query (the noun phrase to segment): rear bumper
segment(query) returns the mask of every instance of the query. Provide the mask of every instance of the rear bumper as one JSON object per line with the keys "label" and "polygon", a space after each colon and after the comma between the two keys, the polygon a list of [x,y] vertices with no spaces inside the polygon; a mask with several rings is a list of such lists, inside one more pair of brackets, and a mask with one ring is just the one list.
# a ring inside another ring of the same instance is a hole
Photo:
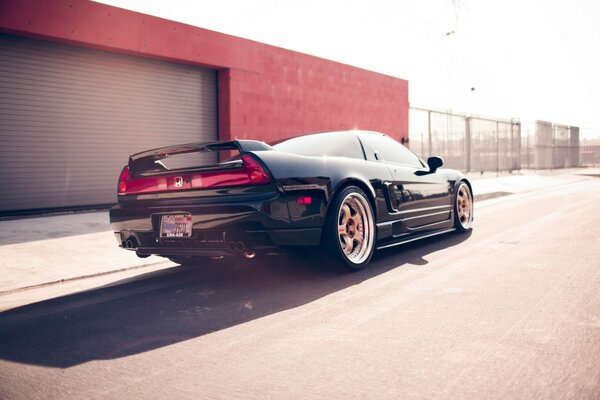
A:
{"label": "rear bumper", "polygon": [[[120,247],[134,251],[140,255],[156,255],[168,257],[173,256],[220,256],[235,255],[245,251],[267,252],[281,247],[300,246],[317,246],[320,242],[321,228],[300,228],[302,229],[250,231],[237,230],[204,232],[194,230],[194,237],[187,239],[178,239],[160,240],[154,235],[148,232],[132,231],[115,232],[115,236]],[[208,240],[201,238],[206,234],[213,238]],[[125,244],[127,241],[131,242],[130,248]]]}
{"label": "rear bumper", "polygon": [[[277,195],[272,198],[223,204],[202,204],[167,206],[115,206],[110,211],[110,221],[118,244],[122,247],[142,255],[181,256],[215,256],[230,255],[246,251],[266,251],[284,246],[317,246],[321,241],[321,228],[307,227],[295,229],[290,223],[287,204]],[[192,238],[160,238],[159,232],[162,215],[175,213],[192,213]]]}

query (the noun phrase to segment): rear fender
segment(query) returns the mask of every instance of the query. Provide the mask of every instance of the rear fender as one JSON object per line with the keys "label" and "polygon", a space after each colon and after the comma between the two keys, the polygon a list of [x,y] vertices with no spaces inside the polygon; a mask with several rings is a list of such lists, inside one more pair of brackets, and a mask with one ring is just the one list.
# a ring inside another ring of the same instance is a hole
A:
{"label": "rear fender", "polygon": [[[344,188],[351,185],[358,187],[365,192],[370,203],[374,214],[375,220],[377,220],[377,216],[376,195],[375,191],[372,185],[367,183],[359,178],[352,177],[340,181],[333,193],[331,198]],[[329,204],[326,211],[329,212]]]}
{"label": "rear fender", "polygon": [[[275,151],[257,151],[253,153],[266,167],[284,193],[290,214],[290,222],[301,227],[322,227],[326,217],[331,200],[340,189],[351,184],[358,186],[366,193],[377,218],[377,185],[381,186],[382,179],[389,175],[389,171],[382,164],[344,157],[317,157],[303,156]],[[305,197],[310,199],[310,205],[303,201]]]}

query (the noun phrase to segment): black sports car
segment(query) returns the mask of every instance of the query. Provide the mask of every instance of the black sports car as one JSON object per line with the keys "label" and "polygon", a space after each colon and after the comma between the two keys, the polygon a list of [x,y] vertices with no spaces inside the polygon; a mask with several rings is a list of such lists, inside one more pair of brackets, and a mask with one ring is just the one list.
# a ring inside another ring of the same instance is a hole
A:
{"label": "black sports car", "polygon": [[199,262],[210,257],[241,255],[251,259],[257,253],[267,253],[288,246],[317,246],[339,266],[351,271],[360,270],[368,264],[375,250],[453,231],[464,232],[470,229],[473,218],[473,197],[470,183],[459,171],[440,169],[444,161],[438,157],[430,157],[426,163],[398,142],[380,133],[364,131],[342,131],[305,135],[268,144],[259,141],[243,140],[188,144],[154,149],[132,155],[120,175],[118,185],[118,204],[110,210],[110,220],[118,242],[124,248],[135,251],[138,256],[161,255],[179,263]]}

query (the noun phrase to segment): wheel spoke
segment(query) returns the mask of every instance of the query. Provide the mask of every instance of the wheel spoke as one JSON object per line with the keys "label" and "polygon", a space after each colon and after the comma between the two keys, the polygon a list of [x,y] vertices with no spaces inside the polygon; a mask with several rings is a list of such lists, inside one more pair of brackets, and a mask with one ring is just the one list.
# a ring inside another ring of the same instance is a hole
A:
{"label": "wheel spoke", "polygon": [[359,244],[363,244],[362,243],[364,239],[364,236],[362,231],[359,231],[357,230],[354,236],[354,238]]}
{"label": "wheel spoke", "polygon": [[342,210],[341,221],[339,221],[339,225],[346,224],[350,218],[351,216],[351,212],[349,207],[347,203],[342,206]]}
{"label": "wheel spoke", "polygon": [[358,213],[350,218],[356,227],[357,227],[362,224],[362,218]]}
{"label": "wheel spoke", "polygon": [[344,254],[348,255],[352,253],[353,247],[353,240],[346,235],[342,235],[344,236],[341,236],[342,240],[342,249],[344,253]]}

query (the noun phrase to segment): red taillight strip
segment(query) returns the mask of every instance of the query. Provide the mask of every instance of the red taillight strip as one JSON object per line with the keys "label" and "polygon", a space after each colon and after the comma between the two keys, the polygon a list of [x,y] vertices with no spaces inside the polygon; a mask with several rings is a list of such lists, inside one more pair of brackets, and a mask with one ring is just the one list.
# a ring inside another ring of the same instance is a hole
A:
{"label": "red taillight strip", "polygon": [[197,173],[189,175],[174,175],[131,179],[130,172],[128,166],[124,167],[119,177],[118,192],[119,195],[147,193],[187,189],[193,188],[197,189],[240,186],[268,184],[271,180],[268,174],[259,162],[251,156],[247,154],[243,154],[241,158],[243,162],[244,169],[213,172]]}
{"label": "red taillight strip", "polygon": [[253,184],[258,185],[270,183],[270,178],[267,172],[257,160],[251,156],[247,154],[243,154],[241,157],[244,164],[244,168],[247,172],[249,181]]}

